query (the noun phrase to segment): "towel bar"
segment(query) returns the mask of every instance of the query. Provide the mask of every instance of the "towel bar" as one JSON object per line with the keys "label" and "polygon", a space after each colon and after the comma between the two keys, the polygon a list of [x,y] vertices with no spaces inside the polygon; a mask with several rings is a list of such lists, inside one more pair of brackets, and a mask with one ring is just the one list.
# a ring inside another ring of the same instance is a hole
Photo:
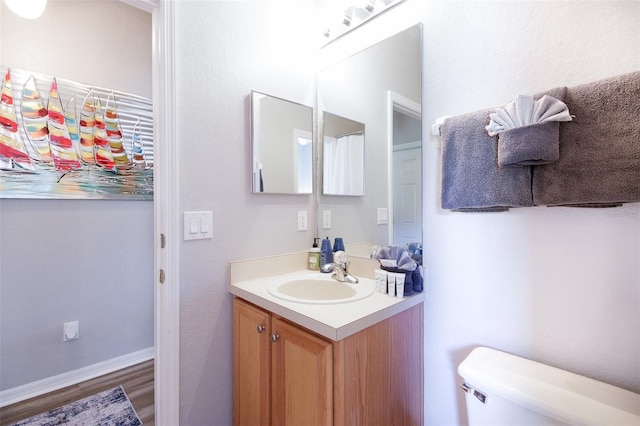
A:
{"label": "towel bar", "polygon": [[436,136],[440,136],[441,134],[441,127],[444,121],[448,116],[443,116],[445,117],[441,117],[437,118],[432,126],[431,131],[432,135]]}
{"label": "towel bar", "polygon": [[439,149],[442,147],[442,142],[440,138],[441,134],[441,127],[443,123],[446,118],[451,117],[449,116],[444,116],[436,119],[434,123],[431,128],[431,132],[433,136],[436,136],[434,143],[435,147]]}

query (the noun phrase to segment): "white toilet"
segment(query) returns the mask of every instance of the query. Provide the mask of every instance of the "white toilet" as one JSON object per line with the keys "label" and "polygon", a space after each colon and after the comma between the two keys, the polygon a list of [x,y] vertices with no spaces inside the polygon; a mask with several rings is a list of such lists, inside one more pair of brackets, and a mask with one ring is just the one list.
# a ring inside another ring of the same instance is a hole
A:
{"label": "white toilet", "polygon": [[640,395],[605,383],[526,359],[484,347],[479,347],[474,349],[458,368],[458,372],[465,382],[461,386],[466,392],[466,402],[469,425],[474,426],[575,425],[608,425],[640,426]]}

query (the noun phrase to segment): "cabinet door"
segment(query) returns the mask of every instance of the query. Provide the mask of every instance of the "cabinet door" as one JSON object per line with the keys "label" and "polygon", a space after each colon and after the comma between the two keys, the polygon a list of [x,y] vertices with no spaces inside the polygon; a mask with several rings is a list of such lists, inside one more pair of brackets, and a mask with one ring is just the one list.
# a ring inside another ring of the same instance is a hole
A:
{"label": "cabinet door", "polygon": [[307,425],[333,425],[333,378],[332,343],[276,317],[272,321],[272,332],[275,340],[272,346],[272,420],[273,426],[284,425],[290,426]]}
{"label": "cabinet door", "polygon": [[270,380],[271,362],[269,337],[271,333],[270,314],[238,299],[234,298],[233,305],[233,425],[257,426],[270,424]]}

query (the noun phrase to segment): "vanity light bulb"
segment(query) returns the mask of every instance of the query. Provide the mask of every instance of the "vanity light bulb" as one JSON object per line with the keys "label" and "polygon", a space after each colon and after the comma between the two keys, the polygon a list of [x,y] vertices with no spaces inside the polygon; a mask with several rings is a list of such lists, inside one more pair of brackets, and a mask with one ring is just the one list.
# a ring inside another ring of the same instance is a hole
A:
{"label": "vanity light bulb", "polygon": [[23,18],[30,19],[35,19],[41,16],[47,4],[47,0],[4,0],[9,9],[14,13]]}
{"label": "vanity light bulb", "polygon": [[366,10],[370,13],[372,13],[373,12],[375,8],[376,0],[368,0],[364,7],[365,11]]}

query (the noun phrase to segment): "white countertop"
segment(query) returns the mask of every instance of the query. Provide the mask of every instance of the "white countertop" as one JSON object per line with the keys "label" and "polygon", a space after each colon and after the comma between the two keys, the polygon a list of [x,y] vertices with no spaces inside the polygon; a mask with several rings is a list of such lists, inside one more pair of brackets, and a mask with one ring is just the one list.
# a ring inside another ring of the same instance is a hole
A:
{"label": "white countertop", "polygon": [[[302,326],[333,341],[338,341],[399,313],[424,301],[424,292],[401,298],[391,296],[374,291],[372,295],[360,300],[345,303],[323,304],[315,304],[301,303],[283,300],[272,295],[268,290],[269,285],[276,280],[288,280],[303,276],[308,276],[311,271],[301,270],[296,272],[235,282],[229,285],[229,292],[264,309]],[[354,285],[370,285],[375,287],[375,281],[367,278],[361,278],[360,283]],[[319,272],[312,272],[325,277],[331,281],[330,274],[323,274]]]}

